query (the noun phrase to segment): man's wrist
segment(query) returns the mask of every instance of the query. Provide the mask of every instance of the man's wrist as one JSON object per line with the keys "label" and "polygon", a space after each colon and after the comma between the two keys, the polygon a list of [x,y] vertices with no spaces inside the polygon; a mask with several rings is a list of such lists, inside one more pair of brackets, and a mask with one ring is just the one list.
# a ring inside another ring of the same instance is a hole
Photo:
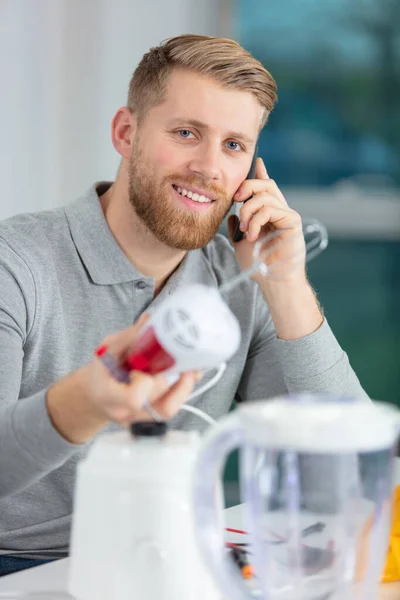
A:
{"label": "man's wrist", "polygon": [[64,439],[71,443],[78,444],[83,444],[89,441],[102,429],[107,425],[108,421],[98,413],[94,411],[87,397],[87,376],[91,375],[87,373],[88,367],[87,365],[56,382],[48,391],[46,400],[48,413],[53,426]]}
{"label": "man's wrist", "polygon": [[323,312],[313,289],[306,278],[295,281],[285,282],[273,281],[263,282],[260,286],[264,297],[268,305],[278,338],[284,340],[294,340],[302,338],[315,332],[322,324],[324,320]]}

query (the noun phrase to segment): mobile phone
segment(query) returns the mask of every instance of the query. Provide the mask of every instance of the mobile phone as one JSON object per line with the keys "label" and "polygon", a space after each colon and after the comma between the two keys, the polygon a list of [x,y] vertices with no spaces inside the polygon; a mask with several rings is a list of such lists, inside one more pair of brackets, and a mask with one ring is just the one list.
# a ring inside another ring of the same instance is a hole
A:
{"label": "mobile phone", "polygon": [[[256,165],[257,156],[258,152],[257,153],[258,148],[256,147],[253,157],[251,165],[246,180],[255,179]],[[239,219],[236,230],[233,236],[233,241],[238,242],[242,240],[244,233],[240,229],[240,219]],[[235,210],[235,214],[239,217],[238,213],[242,204],[236,203],[237,205]],[[248,200],[252,197],[251,196]]]}

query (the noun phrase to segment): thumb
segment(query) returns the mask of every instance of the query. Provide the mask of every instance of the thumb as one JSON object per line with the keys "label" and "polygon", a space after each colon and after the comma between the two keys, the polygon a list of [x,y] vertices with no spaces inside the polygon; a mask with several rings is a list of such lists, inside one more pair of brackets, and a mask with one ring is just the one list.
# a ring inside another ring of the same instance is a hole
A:
{"label": "thumb", "polygon": [[229,241],[233,244],[234,244],[233,239],[234,234],[236,230],[239,225],[239,219],[237,215],[231,214],[233,215],[230,215],[227,222],[228,234]]}

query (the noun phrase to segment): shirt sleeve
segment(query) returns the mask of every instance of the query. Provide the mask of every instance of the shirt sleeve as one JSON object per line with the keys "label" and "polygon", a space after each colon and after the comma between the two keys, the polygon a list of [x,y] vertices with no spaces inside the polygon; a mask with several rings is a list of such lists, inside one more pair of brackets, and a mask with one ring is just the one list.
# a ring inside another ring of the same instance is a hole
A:
{"label": "shirt sleeve", "polygon": [[306,392],[317,393],[329,393],[358,398],[369,399],[350,365],[347,355],[340,346],[325,319],[318,330],[300,339],[287,341],[278,339],[266,304],[261,294],[257,292],[255,299],[255,324],[246,364],[238,391],[239,400],[254,400],[267,399],[280,395]]}
{"label": "shirt sleeve", "polygon": [[53,427],[48,414],[46,404],[46,390],[39,390],[29,397],[20,398],[21,381],[23,370],[24,347],[33,327],[36,305],[36,292],[33,276],[27,264],[5,241],[0,238],[0,497],[7,496],[25,488],[65,462],[81,446],[68,443]]}

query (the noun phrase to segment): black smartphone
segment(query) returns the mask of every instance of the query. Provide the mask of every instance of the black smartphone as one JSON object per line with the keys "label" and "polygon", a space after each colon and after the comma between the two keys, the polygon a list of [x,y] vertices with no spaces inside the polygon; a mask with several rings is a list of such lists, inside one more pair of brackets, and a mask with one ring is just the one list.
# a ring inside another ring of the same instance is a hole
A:
{"label": "black smartphone", "polygon": [[[250,169],[246,178],[246,180],[253,179],[255,179],[256,166],[256,162],[258,153],[258,149],[256,145],[255,153],[254,153]],[[234,231],[233,240],[234,242],[238,242],[242,240],[243,238],[244,233],[240,230],[240,221],[239,219],[237,226],[235,233]],[[238,202],[237,205],[236,209],[241,206]],[[249,200],[252,196],[248,199]]]}

